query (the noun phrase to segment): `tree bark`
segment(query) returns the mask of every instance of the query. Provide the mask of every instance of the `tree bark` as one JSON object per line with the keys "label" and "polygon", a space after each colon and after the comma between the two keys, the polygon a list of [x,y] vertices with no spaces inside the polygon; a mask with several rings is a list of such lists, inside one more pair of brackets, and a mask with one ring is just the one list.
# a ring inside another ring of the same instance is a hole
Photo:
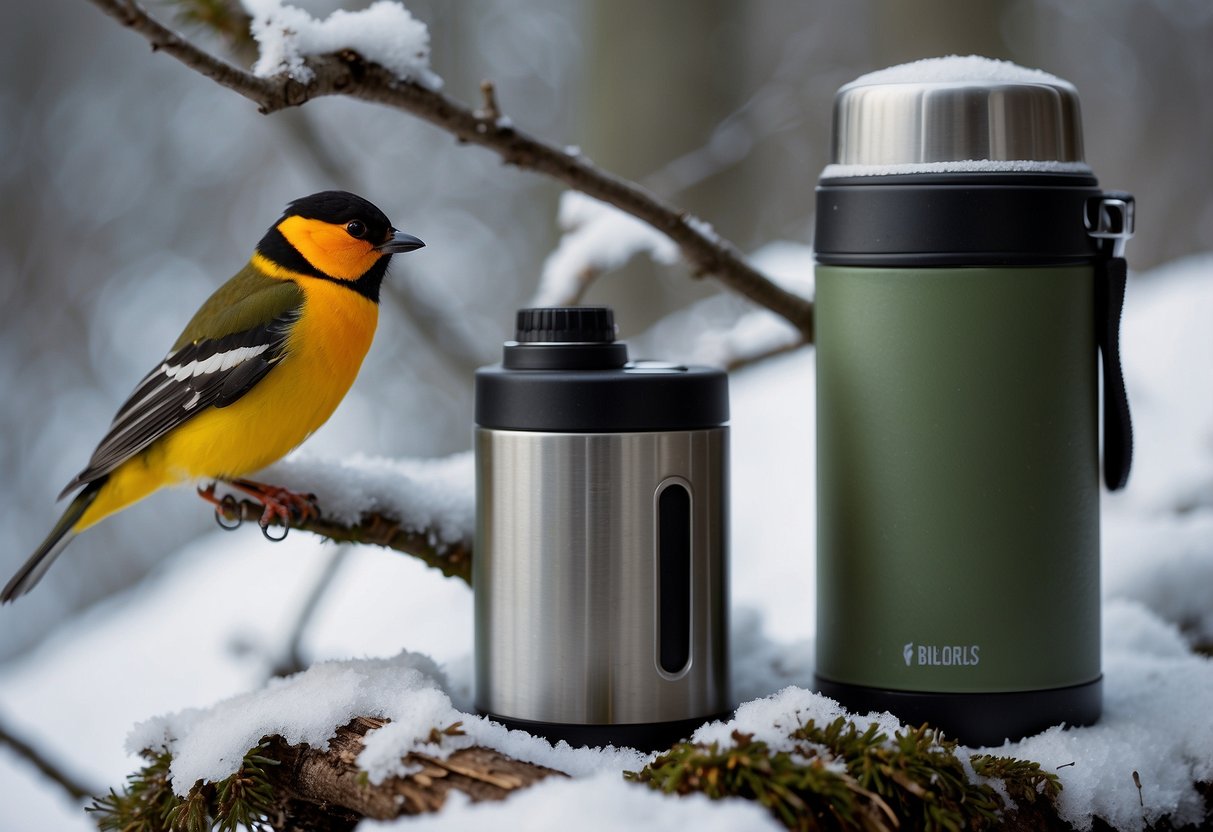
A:
{"label": "tree bark", "polygon": [[[550,776],[566,776],[549,768],[513,759],[491,749],[475,747],[455,751],[446,760],[412,752],[404,761],[421,767],[420,771],[406,777],[392,777],[377,785],[369,783],[355,763],[367,732],[386,724],[385,720],[360,716],[337,731],[326,752],[303,745],[290,745],[275,737],[263,755],[281,762],[266,769],[276,793],[279,797],[282,815],[275,824],[275,828],[310,828],[348,829],[347,822],[365,817],[383,820],[403,815],[438,811],[452,792],[461,792],[474,801],[499,800]],[[313,824],[319,818],[334,825],[319,827]]]}

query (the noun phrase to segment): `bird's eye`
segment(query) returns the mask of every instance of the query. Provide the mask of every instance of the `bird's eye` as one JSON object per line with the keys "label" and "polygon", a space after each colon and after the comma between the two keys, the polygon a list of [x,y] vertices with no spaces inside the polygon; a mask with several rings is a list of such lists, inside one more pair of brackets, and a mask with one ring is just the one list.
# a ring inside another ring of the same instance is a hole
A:
{"label": "bird's eye", "polygon": [[353,237],[357,239],[361,239],[365,237],[368,230],[366,224],[359,220],[353,220],[346,224],[346,231]]}

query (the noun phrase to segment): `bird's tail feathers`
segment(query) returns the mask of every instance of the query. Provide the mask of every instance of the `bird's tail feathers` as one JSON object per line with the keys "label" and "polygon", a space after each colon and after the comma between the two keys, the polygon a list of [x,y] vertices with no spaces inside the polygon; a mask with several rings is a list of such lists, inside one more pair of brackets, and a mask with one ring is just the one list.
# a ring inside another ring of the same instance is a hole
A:
{"label": "bird's tail feathers", "polygon": [[104,479],[89,484],[69,505],[44,541],[10,580],[0,594],[0,604],[6,604],[27,593],[37,584],[57,557],[77,534],[72,529],[95,499],[105,481]]}

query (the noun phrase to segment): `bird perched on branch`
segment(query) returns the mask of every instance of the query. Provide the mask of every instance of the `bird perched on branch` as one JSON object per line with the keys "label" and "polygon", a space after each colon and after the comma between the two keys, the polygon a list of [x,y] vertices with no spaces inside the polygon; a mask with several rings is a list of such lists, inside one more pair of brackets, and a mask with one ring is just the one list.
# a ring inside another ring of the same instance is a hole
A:
{"label": "bird perched on branch", "polygon": [[67,544],[80,532],[163,487],[187,481],[212,481],[200,494],[216,504],[213,481],[222,481],[257,498],[265,508],[261,521],[263,532],[275,517],[285,520],[316,513],[312,498],[241,478],[274,462],[298,445],[329,418],[352,384],[371,343],[377,321],[379,289],[392,255],[423,247],[423,241],[395,229],[380,209],[360,197],[343,191],[326,191],[295,200],[259,242],[249,262],[202,305],[164,359],[143,379],[120,409],[86,467],[66,486],[59,499],[81,488],[47,538],[0,592],[0,602],[7,603],[32,589]]}

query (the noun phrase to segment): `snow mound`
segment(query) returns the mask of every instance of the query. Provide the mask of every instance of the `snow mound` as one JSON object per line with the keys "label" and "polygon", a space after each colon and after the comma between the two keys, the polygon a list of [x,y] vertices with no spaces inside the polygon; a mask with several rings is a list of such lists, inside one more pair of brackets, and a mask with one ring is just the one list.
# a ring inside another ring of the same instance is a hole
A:
{"label": "snow mound", "polygon": [[1044,71],[1020,66],[1012,62],[975,55],[962,56],[951,55],[942,57],[923,59],[882,69],[863,75],[845,86],[849,87],[892,84],[959,83],[968,82],[1018,84],[1041,84],[1071,86],[1067,81]]}
{"label": "snow mound", "polygon": [[[1213,722],[1209,718],[1213,680],[1213,661],[1189,652],[1180,633],[1134,601],[1108,601],[1103,610],[1104,656],[1104,713],[1096,725],[1079,728],[1053,727],[1034,737],[1000,747],[994,752],[1036,761],[1060,776],[1064,788],[1058,800],[1059,815],[1080,830],[1090,830],[1096,816],[1118,830],[1139,830],[1168,816],[1175,827],[1202,822],[1205,804],[1193,783],[1213,783]],[[1133,777],[1140,779],[1142,789],[1137,788]]]}
{"label": "snow mound", "polygon": [[365,9],[358,11],[337,10],[323,20],[316,20],[305,10],[274,0],[243,0],[246,9],[252,17],[251,31],[260,49],[260,56],[253,68],[254,75],[269,77],[285,74],[301,83],[308,83],[315,77],[306,64],[306,57],[352,49],[368,60],[381,65],[402,79],[411,80],[431,89],[439,89],[443,82],[429,67],[430,49],[428,28],[402,5],[392,0],[378,0]]}
{"label": "snow mound", "polygon": [[358,716],[388,718],[417,729],[413,740],[428,736],[431,727],[443,728],[461,719],[442,690],[441,673],[429,657],[405,652],[394,658],[318,663],[303,673],[269,682],[263,689],[233,697],[207,709],[187,709],[174,715],[157,717],[137,724],[127,738],[127,751],[133,754],[145,748],[164,749],[172,753],[171,775],[174,792],[183,797],[197,781],[221,781],[238,771],[245,753],[265,737],[277,735],[292,744],[304,743],[324,750],[336,729]]}
{"label": "snow mound", "polygon": [[[127,737],[127,751],[132,754],[146,748],[166,750],[172,754],[171,776],[174,792],[184,797],[197,781],[218,782],[236,773],[246,752],[268,736],[280,736],[291,744],[303,743],[325,750],[337,729],[360,715],[389,720],[389,724],[368,733],[357,763],[376,784],[392,776],[405,776],[413,771],[402,758],[415,751],[443,759],[457,749],[478,745],[495,749],[515,758],[579,776],[641,768],[650,757],[632,749],[600,748],[571,748],[565,741],[553,745],[545,740],[455,709],[446,690],[446,679],[435,663],[425,655],[404,651],[392,658],[321,662],[294,676],[271,680],[264,688],[226,699],[209,708],[193,708],[139,722]],[[443,738],[439,745],[429,741],[433,729],[444,729],[461,722],[462,734]]]}

